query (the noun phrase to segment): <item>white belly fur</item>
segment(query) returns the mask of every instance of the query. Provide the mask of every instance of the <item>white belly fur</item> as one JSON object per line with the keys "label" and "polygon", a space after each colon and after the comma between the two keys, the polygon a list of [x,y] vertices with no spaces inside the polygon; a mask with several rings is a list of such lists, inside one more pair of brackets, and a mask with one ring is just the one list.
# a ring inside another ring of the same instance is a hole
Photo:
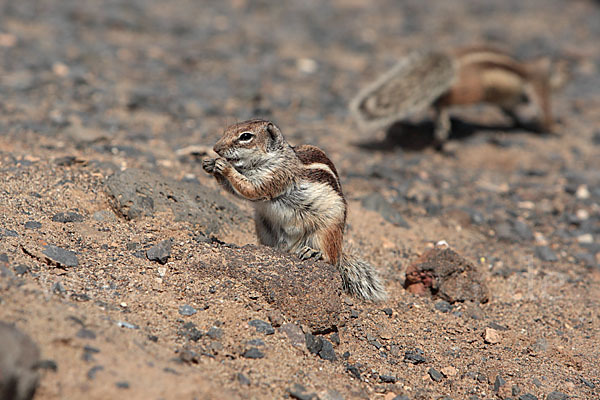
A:
{"label": "white belly fur", "polygon": [[345,204],[342,199],[331,187],[326,184],[310,182],[302,182],[274,200],[254,203],[257,215],[269,223],[275,236],[273,242],[276,247],[284,251],[293,252],[306,245],[318,249],[317,243],[312,240],[312,234],[318,230],[330,227],[343,220]]}

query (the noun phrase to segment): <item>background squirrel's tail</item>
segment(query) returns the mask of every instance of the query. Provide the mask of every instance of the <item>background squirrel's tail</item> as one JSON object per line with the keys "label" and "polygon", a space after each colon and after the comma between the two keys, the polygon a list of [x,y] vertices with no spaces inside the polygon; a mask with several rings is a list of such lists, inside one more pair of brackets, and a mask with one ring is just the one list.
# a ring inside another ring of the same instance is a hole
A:
{"label": "background squirrel's tail", "polygon": [[342,278],[344,290],[350,294],[360,297],[367,300],[376,301],[384,300],[387,296],[384,286],[376,272],[371,265],[360,259],[351,255],[342,254],[338,267]]}

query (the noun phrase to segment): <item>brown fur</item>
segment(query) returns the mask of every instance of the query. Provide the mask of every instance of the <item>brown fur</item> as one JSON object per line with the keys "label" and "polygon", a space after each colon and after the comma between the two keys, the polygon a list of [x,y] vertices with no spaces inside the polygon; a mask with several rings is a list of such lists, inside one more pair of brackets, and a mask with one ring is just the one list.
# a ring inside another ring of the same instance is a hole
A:
{"label": "brown fur", "polygon": [[374,129],[386,127],[394,122],[423,111],[432,105],[437,114],[436,119],[435,137],[440,145],[447,139],[450,127],[449,107],[456,105],[469,105],[483,102],[497,105],[510,116],[514,118],[517,107],[528,100],[534,103],[539,109],[541,127],[549,131],[552,127],[552,119],[550,101],[549,73],[534,62],[526,63],[518,61],[507,53],[489,46],[474,46],[447,52],[435,51],[418,51],[409,53],[392,68],[357,94],[350,104],[350,110],[363,129]]}

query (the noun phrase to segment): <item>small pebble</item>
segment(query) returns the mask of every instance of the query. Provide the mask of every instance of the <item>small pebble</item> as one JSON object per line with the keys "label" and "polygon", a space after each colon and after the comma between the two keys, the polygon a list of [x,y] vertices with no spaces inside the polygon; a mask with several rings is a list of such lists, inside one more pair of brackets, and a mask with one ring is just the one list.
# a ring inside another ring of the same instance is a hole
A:
{"label": "small pebble", "polygon": [[442,374],[446,377],[453,377],[457,375],[458,373],[457,369],[455,367],[451,366],[448,366],[441,369]]}
{"label": "small pebble", "polygon": [[444,300],[439,300],[441,301],[436,302],[434,306],[436,310],[445,313],[452,311],[453,306],[448,302]]}
{"label": "small pebble", "polygon": [[195,324],[191,322],[188,322],[183,325],[181,330],[178,331],[177,334],[186,338],[189,340],[196,342],[197,341],[203,336],[203,333],[199,330],[197,328]]}
{"label": "small pebble", "polygon": [[305,336],[300,327],[294,324],[290,323],[286,323],[281,326],[280,330],[286,334],[291,345],[295,347],[302,348],[306,344],[306,340]]}
{"label": "small pebble", "polygon": [[251,384],[251,382],[247,376],[242,373],[237,373],[235,377],[236,379],[241,385],[246,386],[250,386]]}
{"label": "small pebble", "polygon": [[582,200],[588,199],[590,197],[590,193],[588,188],[587,185],[580,185],[576,190],[575,195],[577,199]]}
{"label": "small pebble", "polygon": [[24,225],[26,229],[37,229],[41,228],[42,224],[40,222],[34,221],[29,221],[24,224]]}
{"label": "small pebble", "polygon": [[496,344],[500,342],[501,338],[499,333],[496,329],[490,328],[486,328],[483,334],[484,342],[488,344]]}
{"label": "small pebble", "polygon": [[52,286],[52,288],[51,289],[54,294],[63,294],[67,292],[61,282],[55,282]]}
{"label": "small pebble", "polygon": [[356,379],[361,380],[361,375],[359,370],[356,366],[349,364],[346,366],[346,370],[356,378]]}
{"label": "small pebble", "polygon": [[275,332],[271,324],[261,320],[255,319],[256,320],[251,320],[248,324],[251,326],[255,327],[256,331],[262,333],[266,335],[271,335]]}
{"label": "small pebble", "polygon": [[577,238],[578,243],[585,244],[590,244],[594,242],[594,238],[592,234],[588,233],[580,235]]}
{"label": "small pebble", "polygon": [[522,395],[517,399],[522,400],[538,400],[538,398],[532,394],[528,393]]}
{"label": "small pebble", "polygon": [[91,330],[85,328],[81,328],[76,334],[76,335],[78,338],[87,339],[96,339],[96,333]]}
{"label": "small pebble", "polygon": [[498,392],[502,386],[506,384],[506,381],[499,375],[497,375],[494,382],[494,386],[493,388],[494,392]]}
{"label": "small pebble", "polygon": [[315,400],[315,396],[317,396],[313,393],[307,393],[305,387],[301,385],[296,383],[297,384],[294,384],[292,388],[288,389],[289,394],[291,398],[299,400]]}
{"label": "small pebble", "polygon": [[415,364],[419,364],[424,363],[428,360],[423,356],[423,351],[419,349],[415,349],[415,350],[406,351],[405,354],[404,358],[404,362]]}
{"label": "small pebble", "polygon": [[332,343],[328,340],[324,338],[322,338],[322,346],[319,352],[318,353],[319,357],[325,360],[332,361],[336,361],[337,358],[334,351]]}
{"label": "small pebble", "polygon": [[84,220],[83,216],[75,212],[61,212],[56,214],[52,217],[52,221],[56,222],[67,223],[76,222],[80,222]]}
{"label": "small pebble", "polygon": [[129,382],[125,381],[120,381],[115,383],[115,386],[120,389],[129,389],[130,387],[130,386]]}
{"label": "small pebble", "polygon": [[56,246],[52,245],[46,245],[42,251],[43,254],[47,256],[50,260],[63,267],[74,267],[78,266],[78,260],[76,254],[70,250],[66,250]]}
{"label": "small pebble", "polygon": [[169,240],[164,240],[153,246],[146,251],[146,255],[149,260],[158,262],[161,264],[165,264],[170,256],[171,254],[171,248],[172,246],[170,238]]}
{"label": "small pebble", "polygon": [[391,375],[380,375],[379,378],[381,382],[388,383],[394,383],[398,380],[397,379],[395,376]]}
{"label": "small pebble", "polygon": [[278,327],[280,326],[285,322],[283,316],[281,312],[277,310],[268,313],[268,318],[271,323],[272,327]]}
{"label": "small pebble", "polygon": [[254,346],[258,347],[265,346],[265,342],[261,339],[255,338],[247,341],[246,344],[250,346]]}
{"label": "small pebble", "polygon": [[206,334],[212,339],[215,340],[221,339],[223,335],[223,331],[219,328],[214,326],[210,328],[209,329]]}
{"label": "small pebble", "polygon": [[432,380],[436,382],[440,382],[443,378],[443,376],[440,372],[433,368],[428,369],[428,373]]}
{"label": "small pebble", "polygon": [[120,327],[130,329],[139,329],[139,327],[137,325],[122,321],[118,321],[117,324]]}
{"label": "small pebble", "polygon": [[582,377],[580,377],[581,382],[586,386],[592,389],[593,389],[597,386],[594,383]]}
{"label": "small pebble", "polygon": [[245,358],[252,359],[260,359],[264,358],[265,355],[259,349],[255,347],[251,347],[244,352],[242,356]]}
{"label": "small pebble", "polygon": [[537,246],[535,249],[535,254],[540,260],[550,262],[554,262],[558,261],[558,258],[556,254],[547,246]]}
{"label": "small pebble", "polygon": [[568,400],[569,398],[570,397],[566,394],[559,391],[553,391],[546,396],[546,400]]}
{"label": "small pebble", "polygon": [[97,372],[104,370],[104,367],[100,365],[95,365],[97,366],[94,366],[88,370],[87,375],[86,373],[88,379],[92,380],[95,379]]}
{"label": "small pebble", "polygon": [[19,265],[17,265],[14,269],[14,271],[17,276],[21,276],[24,275],[30,271],[29,267],[27,265],[21,264]]}
{"label": "small pebble", "polygon": [[323,345],[323,341],[321,337],[313,335],[309,333],[306,333],[305,336],[306,346],[309,351],[314,354],[318,354],[321,349]]}
{"label": "small pebble", "polygon": [[196,309],[189,305],[183,305],[179,307],[179,314],[183,315],[184,316],[190,316],[196,314]]}

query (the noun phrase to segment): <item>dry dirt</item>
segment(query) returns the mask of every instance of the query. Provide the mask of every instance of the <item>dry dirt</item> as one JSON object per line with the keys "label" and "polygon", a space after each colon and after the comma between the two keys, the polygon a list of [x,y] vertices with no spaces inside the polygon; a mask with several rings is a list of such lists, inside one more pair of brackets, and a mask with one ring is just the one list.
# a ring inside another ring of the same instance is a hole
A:
{"label": "dry dirt", "polygon": [[[276,2],[253,0],[209,1],[156,1],[0,0],[0,321],[13,323],[39,345],[42,361],[36,399],[234,399],[238,398],[401,399],[595,399],[600,397],[600,156],[600,3],[582,0],[407,2],[386,1]],[[335,269],[323,263],[305,262],[255,245],[250,206],[220,191],[186,146],[211,146],[229,123],[255,116],[274,119],[292,144],[309,143],[323,147],[337,166],[350,205],[346,244],[375,266],[384,278],[390,298],[381,304],[366,303],[343,295]],[[454,112],[452,140],[446,153],[408,143],[396,131],[360,133],[346,111],[351,96],[408,51],[423,46],[454,47],[484,42],[498,43],[523,59],[548,56],[568,65],[567,82],[552,98],[558,133],[543,135],[513,127],[494,107],[471,107]],[[449,302],[411,294],[403,288],[406,268],[441,239],[468,262],[489,291],[489,302]]]}

